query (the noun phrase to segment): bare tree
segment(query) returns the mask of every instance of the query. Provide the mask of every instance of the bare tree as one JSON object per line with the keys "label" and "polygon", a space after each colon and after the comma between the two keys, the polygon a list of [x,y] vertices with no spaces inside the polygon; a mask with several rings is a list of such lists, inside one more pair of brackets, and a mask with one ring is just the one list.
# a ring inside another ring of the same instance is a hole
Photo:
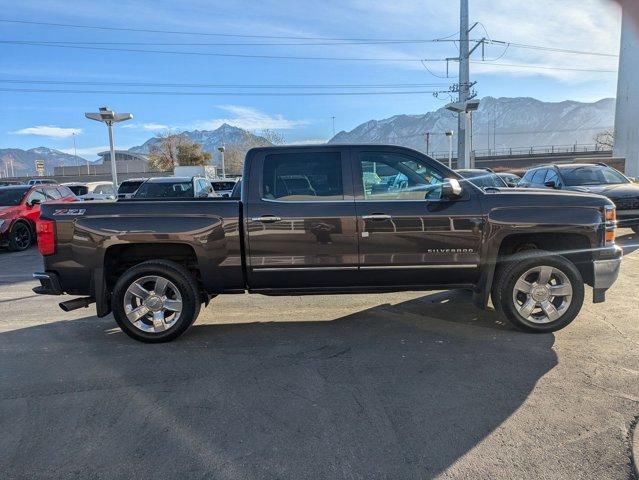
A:
{"label": "bare tree", "polygon": [[158,141],[150,148],[149,159],[151,166],[159,170],[164,171],[172,170],[176,166],[204,166],[210,164],[212,154],[203,151],[201,145],[190,140],[183,135],[166,133],[157,135]]}
{"label": "bare tree", "polygon": [[178,163],[178,148],[185,140],[183,136],[168,132],[159,134],[156,137],[156,142],[150,147],[149,156],[149,162],[151,166],[161,171],[165,171],[172,170]]}
{"label": "bare tree", "polygon": [[611,128],[600,133],[596,134],[595,139],[596,146],[598,150],[612,150],[614,146],[614,132]]}

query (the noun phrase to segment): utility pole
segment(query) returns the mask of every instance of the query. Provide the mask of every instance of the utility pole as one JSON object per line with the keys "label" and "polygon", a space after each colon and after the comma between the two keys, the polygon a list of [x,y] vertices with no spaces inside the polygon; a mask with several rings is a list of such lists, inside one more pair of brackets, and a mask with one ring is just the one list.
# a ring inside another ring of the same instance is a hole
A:
{"label": "utility pole", "polygon": [[[460,0],[460,21],[459,74],[459,104],[465,105],[469,98],[470,94],[469,65],[469,11],[468,0]],[[466,132],[470,130],[469,112],[461,112],[458,116],[458,168],[470,168],[470,143]]]}
{"label": "utility pole", "polygon": [[429,151],[430,137],[430,132],[426,132],[425,134],[426,146],[426,155],[429,155]]}

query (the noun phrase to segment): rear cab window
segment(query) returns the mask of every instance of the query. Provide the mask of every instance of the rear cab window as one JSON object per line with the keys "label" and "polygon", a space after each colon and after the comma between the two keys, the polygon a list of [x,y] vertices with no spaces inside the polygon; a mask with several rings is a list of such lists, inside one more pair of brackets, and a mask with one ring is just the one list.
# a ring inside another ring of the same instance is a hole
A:
{"label": "rear cab window", "polygon": [[337,201],[344,200],[344,189],[341,154],[337,152],[306,152],[302,153],[286,153],[266,155],[264,159],[261,195],[263,200],[273,200],[286,202],[305,201]]}

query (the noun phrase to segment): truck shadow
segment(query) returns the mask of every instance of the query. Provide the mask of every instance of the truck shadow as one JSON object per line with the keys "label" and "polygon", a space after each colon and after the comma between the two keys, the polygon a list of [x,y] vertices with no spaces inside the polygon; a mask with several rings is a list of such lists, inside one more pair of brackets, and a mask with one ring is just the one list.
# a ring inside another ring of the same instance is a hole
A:
{"label": "truck shadow", "polygon": [[112,319],[85,318],[0,333],[0,373],[3,379],[0,449],[3,453],[5,476],[45,477],[53,471],[60,479],[69,476],[109,478],[288,478],[382,478],[421,479],[435,477],[454,465],[523,405],[538,381],[557,364],[553,335],[524,335],[502,325],[494,313],[479,313],[469,305],[469,293],[433,294],[395,305],[380,305],[331,321],[286,322],[195,326],[184,337],[170,344],[148,345],[134,342],[117,330]]}
{"label": "truck shadow", "polygon": [[619,246],[621,246],[624,252],[624,255],[628,255],[639,249],[639,235],[629,230],[631,233],[623,235],[617,237],[616,242]]}

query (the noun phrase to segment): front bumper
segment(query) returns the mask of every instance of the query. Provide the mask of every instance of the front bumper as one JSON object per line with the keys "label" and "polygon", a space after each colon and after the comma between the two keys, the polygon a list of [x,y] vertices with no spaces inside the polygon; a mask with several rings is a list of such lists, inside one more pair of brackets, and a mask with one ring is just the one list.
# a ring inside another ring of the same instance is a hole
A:
{"label": "front bumper", "polygon": [[51,295],[59,295],[63,294],[57,274],[50,272],[37,272],[33,274],[33,278],[40,281],[41,285],[33,288],[34,293],[38,294]]}
{"label": "front bumper", "polygon": [[593,289],[607,289],[611,287],[617,279],[619,274],[622,259],[620,257],[611,259],[594,261],[593,282]]}

